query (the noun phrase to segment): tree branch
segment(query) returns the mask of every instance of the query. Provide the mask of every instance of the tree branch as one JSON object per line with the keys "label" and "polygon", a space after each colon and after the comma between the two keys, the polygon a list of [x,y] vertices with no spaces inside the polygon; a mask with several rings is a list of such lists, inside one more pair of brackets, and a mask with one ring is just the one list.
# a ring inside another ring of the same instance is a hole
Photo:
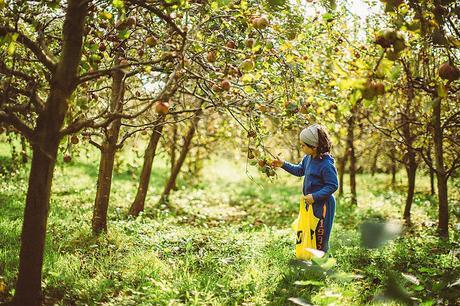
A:
{"label": "tree branch", "polygon": [[109,114],[103,121],[96,122],[96,118],[102,117],[100,116],[95,117],[95,118],[79,120],[75,121],[64,128],[60,132],[60,137],[78,132],[79,131],[84,128],[99,128],[107,126],[113,121],[120,118],[125,119],[132,119],[137,117],[149,109],[155,102],[159,100],[166,95],[170,95],[177,90],[178,86],[177,82],[171,90],[171,85],[175,78],[175,72],[171,73],[168,80],[164,86],[162,91],[158,93],[158,95],[152,99],[152,102],[148,104],[143,108],[139,111],[133,114],[113,113]]}
{"label": "tree branch", "polygon": [[147,4],[146,1],[130,0],[128,0],[128,2],[139,5],[140,6],[150,11],[163,20],[169,25],[180,35],[184,38],[186,37],[186,33],[180,29],[178,27],[174,22],[171,17],[165,14],[160,10],[157,7]]}
{"label": "tree branch", "polygon": [[5,25],[0,25],[0,35],[3,36],[9,33],[18,33],[18,37],[17,41],[29,49],[37,58],[41,63],[51,71],[55,71],[57,64],[47,55],[43,51],[37,43],[33,41],[23,33],[17,31],[13,28],[11,28]]}
{"label": "tree branch", "polygon": [[32,143],[35,142],[36,135],[35,135],[34,131],[17,117],[13,114],[4,112],[6,111],[0,111],[0,122],[4,122],[14,127]]}

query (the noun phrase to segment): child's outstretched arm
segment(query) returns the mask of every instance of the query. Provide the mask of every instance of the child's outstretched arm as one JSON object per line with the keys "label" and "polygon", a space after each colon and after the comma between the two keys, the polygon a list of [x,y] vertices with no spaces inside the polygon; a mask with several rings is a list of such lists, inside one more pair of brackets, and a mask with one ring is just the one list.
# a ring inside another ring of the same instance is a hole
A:
{"label": "child's outstretched arm", "polygon": [[304,164],[305,158],[298,164],[294,164],[284,161],[279,160],[275,160],[273,163],[274,166],[283,168],[285,170],[291,174],[300,177],[304,175]]}
{"label": "child's outstretched arm", "polygon": [[324,181],[324,187],[317,191],[312,193],[313,198],[315,203],[322,202],[326,200],[330,196],[338,189],[338,185],[337,170],[332,162],[324,166],[321,170],[321,175]]}

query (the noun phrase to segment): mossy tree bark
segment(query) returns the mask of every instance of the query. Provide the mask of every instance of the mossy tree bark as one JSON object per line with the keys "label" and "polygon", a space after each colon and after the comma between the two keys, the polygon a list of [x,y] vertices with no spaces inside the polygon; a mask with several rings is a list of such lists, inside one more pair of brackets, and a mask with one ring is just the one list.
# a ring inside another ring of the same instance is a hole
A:
{"label": "mossy tree bark", "polygon": [[[100,146],[101,154],[97,184],[96,196],[93,210],[92,225],[92,230],[94,234],[98,234],[104,231],[107,231],[107,214],[110,196],[114,162],[116,153],[118,148],[117,145],[119,137],[119,133],[121,126],[121,119],[119,118],[112,121],[106,129],[104,141]],[[120,70],[115,70],[112,75],[112,90],[110,104],[110,109],[111,113],[121,113],[123,109],[123,101],[125,89],[125,74]]]}
{"label": "mossy tree bark", "polygon": [[145,201],[149,186],[152,168],[153,162],[155,157],[158,144],[161,137],[164,124],[164,117],[160,117],[152,133],[147,147],[144,154],[144,160],[140,176],[139,183],[135,199],[131,206],[129,210],[129,215],[138,216],[140,212],[144,210],[145,205]]}
{"label": "mossy tree bark", "polygon": [[43,111],[39,114],[34,132],[34,141],[32,145],[32,160],[22,230],[19,260],[19,272],[13,301],[13,305],[41,305],[42,298],[41,293],[41,283],[43,259],[51,188],[58,148],[61,138],[60,132],[68,109],[68,101],[76,85],[77,69],[81,59],[83,40],[83,28],[88,9],[88,1],[78,0],[68,0],[62,34],[62,51],[58,63],[52,72],[50,84],[50,92]]}

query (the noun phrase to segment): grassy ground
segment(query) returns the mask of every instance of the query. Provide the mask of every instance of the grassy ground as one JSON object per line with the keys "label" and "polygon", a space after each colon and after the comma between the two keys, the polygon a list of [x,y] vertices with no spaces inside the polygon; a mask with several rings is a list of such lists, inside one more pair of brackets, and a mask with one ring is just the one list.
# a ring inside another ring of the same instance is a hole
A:
{"label": "grassy ground", "polygon": [[[350,206],[347,196],[339,199],[332,237],[331,257],[308,266],[293,261],[294,238],[289,226],[297,214],[297,202],[302,181],[280,170],[277,180],[270,182],[251,171],[254,181],[246,176],[244,162],[226,159],[207,164],[201,182],[191,185],[179,180],[179,188],[171,197],[174,212],[157,203],[168,171],[162,160],[156,161],[145,212],[138,219],[127,218],[126,213],[135,193],[138,167],[121,164],[114,176],[109,215],[109,233],[98,238],[91,236],[90,225],[97,173],[97,160],[81,157],[69,164],[58,164],[54,179],[43,273],[43,285],[47,305],[182,305],[284,305],[292,297],[298,297],[314,305],[357,305],[374,302],[401,304],[408,303],[409,296],[426,305],[457,303],[460,273],[458,233],[451,229],[450,243],[436,239],[436,201],[428,195],[429,184],[426,178],[419,179],[413,210],[414,227],[403,230],[402,235],[378,249],[361,248],[359,225],[365,220],[399,220],[404,201],[404,187],[390,188],[388,176],[358,175],[359,207]],[[27,183],[27,169],[22,169],[15,175],[3,174],[0,181],[0,301],[7,301],[13,294],[18,262],[20,229]],[[452,192],[451,203],[458,203],[459,197]],[[383,299],[389,296],[400,299],[392,302]],[[0,147],[0,156],[8,153]]]}

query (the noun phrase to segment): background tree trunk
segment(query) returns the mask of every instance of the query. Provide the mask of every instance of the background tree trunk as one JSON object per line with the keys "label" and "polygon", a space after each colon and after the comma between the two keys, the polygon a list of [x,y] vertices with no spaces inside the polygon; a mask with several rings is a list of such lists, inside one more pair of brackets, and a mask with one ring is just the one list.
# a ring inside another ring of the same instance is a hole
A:
{"label": "background tree trunk", "polygon": [[82,42],[84,21],[87,14],[88,1],[69,0],[63,27],[63,44],[61,56],[55,71],[52,75],[50,91],[43,113],[39,115],[34,133],[37,137],[36,143],[32,144],[33,155],[25,207],[21,238],[21,246],[19,258],[19,270],[13,305],[40,305],[42,300],[41,293],[41,283],[43,259],[50,195],[54,170],[60,138],[60,130],[63,124],[68,108],[68,100],[75,87],[74,83],[77,73],[77,68],[81,59]]}
{"label": "background tree trunk", "polygon": [[[429,168],[430,182],[430,192],[433,197],[436,193],[435,186],[435,181],[434,183],[435,177],[435,173],[431,167],[427,167]],[[430,144],[427,149],[427,158],[430,164],[433,165],[431,149],[431,144]]]}
{"label": "background tree trunk", "polygon": [[[176,163],[176,156],[177,140],[178,128],[177,124],[173,124],[172,142],[171,147],[171,165],[170,169],[171,173],[173,172],[175,163]],[[173,187],[173,190],[177,190],[177,187],[175,183]],[[177,121],[177,117],[175,114],[174,119],[174,121]]]}
{"label": "background tree trunk", "polygon": [[170,193],[172,189],[175,184],[176,180],[182,166],[189,151],[192,139],[195,133],[197,125],[201,117],[201,111],[198,111],[195,116],[189,129],[185,137],[184,143],[177,161],[172,172],[163,192],[161,197],[161,201],[167,201]]}
{"label": "background tree trunk", "polygon": [[371,169],[371,176],[374,177],[377,169],[378,156],[379,156],[381,152],[380,151],[380,147],[379,145],[376,149],[376,151],[373,156],[372,160]]}
{"label": "background tree trunk", "polygon": [[[98,234],[103,231],[107,231],[107,214],[111,188],[114,160],[117,149],[117,145],[121,123],[121,119],[116,119],[110,123],[107,129],[105,141],[102,145],[97,184],[97,189],[93,212],[92,225],[92,230],[94,234]],[[125,87],[124,80],[125,75],[121,70],[116,70],[113,74],[112,92],[110,104],[110,111],[113,113],[122,111],[122,105]]]}
{"label": "background tree trunk", "polygon": [[409,161],[405,168],[406,168],[407,175],[408,179],[408,193],[406,198],[406,202],[403,216],[407,224],[411,224],[411,207],[415,190],[415,184],[417,165],[415,158],[415,153],[412,152],[409,157]]}
{"label": "background tree trunk", "polygon": [[438,227],[440,236],[446,238],[448,237],[448,197],[447,174],[445,169],[443,153],[443,131],[441,125],[441,98],[435,96],[433,103],[433,119],[434,147],[436,171],[438,192],[439,208],[439,220]]}
{"label": "background tree trunk", "polygon": [[396,169],[397,169],[396,165],[396,161],[395,159],[396,157],[393,150],[391,150],[390,155],[390,169],[392,180],[391,179],[391,184],[392,188],[395,188],[396,184]]}
{"label": "background tree trunk", "polygon": [[146,196],[147,194],[150,180],[152,167],[154,159],[156,152],[157,146],[159,142],[164,125],[164,117],[160,117],[153,131],[151,136],[147,147],[144,154],[144,162],[142,168],[138,187],[135,199],[131,206],[129,210],[129,214],[133,216],[138,216],[140,212],[144,210]]}
{"label": "background tree trunk", "polygon": [[411,106],[414,96],[413,88],[409,84],[406,105],[404,112],[401,114],[402,130],[402,137],[404,138],[406,153],[404,160],[405,167],[407,175],[408,183],[408,187],[405,207],[403,217],[405,220],[406,224],[411,225],[411,208],[413,200],[415,189],[415,185],[416,173],[418,165],[416,159],[416,153],[413,148],[413,143],[416,137],[411,133],[410,119],[414,119],[411,110]]}
{"label": "background tree trunk", "polygon": [[338,195],[341,196],[343,195],[344,191],[344,176],[346,165],[348,158],[348,153],[346,152],[343,156],[338,159],[338,165],[339,183],[339,191]]}
{"label": "background tree trunk", "polygon": [[357,103],[352,108],[350,117],[348,119],[348,124],[347,128],[348,132],[347,139],[347,144],[349,159],[349,168],[350,184],[351,200],[352,204],[357,204],[356,181],[356,158],[354,144],[354,131],[355,123],[357,108]]}

